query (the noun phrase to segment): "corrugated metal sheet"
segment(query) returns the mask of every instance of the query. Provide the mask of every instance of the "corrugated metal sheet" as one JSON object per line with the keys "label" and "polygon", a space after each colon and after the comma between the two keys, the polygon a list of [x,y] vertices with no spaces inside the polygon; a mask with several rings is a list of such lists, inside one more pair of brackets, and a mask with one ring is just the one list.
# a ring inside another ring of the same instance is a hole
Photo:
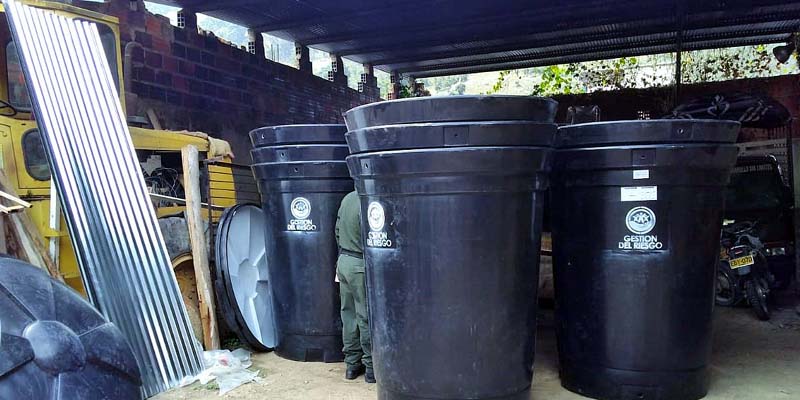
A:
{"label": "corrugated metal sheet", "polygon": [[68,19],[49,12],[22,5],[14,0],[4,0],[5,9],[23,66],[54,179],[87,290],[93,304],[124,333],[133,348],[142,372],[143,394],[148,397],[178,384],[181,378],[199,373],[202,368],[201,348],[195,340],[140,168],[96,27],[93,23]]}

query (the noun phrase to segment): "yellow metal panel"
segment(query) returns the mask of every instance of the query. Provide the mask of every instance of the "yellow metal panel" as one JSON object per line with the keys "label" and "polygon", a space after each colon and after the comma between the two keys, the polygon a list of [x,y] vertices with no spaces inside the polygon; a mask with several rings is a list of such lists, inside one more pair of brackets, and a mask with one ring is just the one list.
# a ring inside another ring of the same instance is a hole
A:
{"label": "yellow metal panel", "polygon": [[[123,109],[126,110],[122,60],[121,51],[121,44],[118,18],[73,6],[68,4],[37,0],[23,0],[24,3],[39,8],[51,10],[56,14],[72,18],[79,18],[106,25],[111,29],[114,34],[115,40],[118,76],[120,80],[119,85],[119,99]],[[2,74],[0,89],[2,89],[2,97],[7,100],[7,89],[6,74]],[[30,113],[24,112],[14,117],[20,119],[30,119]],[[2,59],[2,69],[5,70],[6,61]],[[0,12],[4,13],[4,8],[0,4]],[[2,23],[6,23],[4,18],[2,18]]]}
{"label": "yellow metal panel", "polygon": [[236,190],[244,192],[248,192],[257,193],[257,186],[253,183],[248,184],[248,183],[231,182],[217,181],[211,181],[212,192],[214,189],[225,190]]}
{"label": "yellow metal panel", "polygon": [[48,196],[50,185],[49,180],[45,181],[36,180],[29,174],[25,166],[25,156],[22,145],[22,139],[26,133],[38,127],[33,121],[22,121],[8,118],[1,121],[10,125],[14,148],[13,155],[18,186],[18,194],[25,196]]}
{"label": "yellow metal panel", "polygon": [[[242,175],[237,174],[233,174],[230,172],[213,172],[214,170],[209,169],[209,177],[211,181],[226,181],[233,182],[233,176],[241,177]],[[254,178],[252,182],[255,182]],[[248,177],[252,179],[249,175]]]}
{"label": "yellow metal panel", "polygon": [[226,175],[241,175],[241,174],[238,170],[234,170],[234,169],[228,166],[214,165],[210,165],[209,164],[208,169],[210,173],[218,173]]}
{"label": "yellow metal panel", "polygon": [[223,199],[236,199],[236,192],[232,190],[228,190],[212,188],[210,194],[216,205],[216,200]]}
{"label": "yellow metal panel", "polygon": [[59,236],[59,249],[58,264],[62,275],[70,286],[83,293],[84,293],[82,282],[80,280],[80,274],[75,253],[71,243],[63,216],[60,224],[61,228],[58,232],[54,232],[49,226],[49,209],[50,203],[49,199],[31,201],[32,207],[26,211],[30,216],[43,238],[45,238],[45,243],[49,243],[49,238],[55,235]]}
{"label": "yellow metal panel", "polygon": [[185,146],[190,144],[196,146],[200,152],[204,152],[208,151],[208,140],[199,137],[187,135],[178,132],[165,130],[157,130],[135,127],[129,127],[130,132],[134,147],[138,150],[171,151],[179,151]]}
{"label": "yellow metal panel", "polygon": [[[60,245],[59,264],[67,284],[85,294],[76,259],[65,224],[62,220],[60,232],[55,232],[49,228],[49,207],[50,181],[36,181],[25,169],[22,139],[25,133],[37,127],[29,112],[21,112],[13,117],[0,116],[0,166],[12,180],[18,194],[32,203],[33,207],[28,210],[43,238],[58,237]],[[136,150],[178,152],[185,146],[190,144],[196,146],[200,152],[208,152],[210,142],[204,138],[185,134],[180,132],[129,127],[131,138]],[[114,33],[116,38],[118,75],[120,79],[120,102],[125,109],[125,94],[123,84],[123,64],[119,34],[119,22],[117,18],[86,10],[68,4],[34,0],[25,0],[27,4],[52,10],[59,14],[74,18],[82,18],[107,25]],[[228,167],[211,165],[208,170],[212,172],[212,204],[229,207],[237,204],[237,194],[234,190],[234,175],[237,175],[236,182],[248,182],[245,178],[253,179],[250,173]],[[0,99],[8,100],[6,64],[6,59],[0,59]],[[155,210],[159,216],[171,215],[182,212],[184,207],[162,207]],[[214,210],[211,218],[216,221],[222,212]],[[252,193],[241,197],[247,199],[252,198]],[[0,48],[0,56],[5,54],[4,48]],[[202,214],[205,218],[208,214],[205,209]],[[5,23],[4,18],[0,18],[0,23]],[[229,157],[222,160],[230,163]],[[1,4],[0,12],[4,12]],[[248,189],[252,186],[245,184]]]}

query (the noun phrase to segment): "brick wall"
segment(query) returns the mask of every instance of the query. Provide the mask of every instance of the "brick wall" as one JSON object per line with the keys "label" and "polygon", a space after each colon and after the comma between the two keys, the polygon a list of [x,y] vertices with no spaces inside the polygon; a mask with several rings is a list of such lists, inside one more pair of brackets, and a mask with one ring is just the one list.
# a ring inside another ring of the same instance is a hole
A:
{"label": "brick wall", "polygon": [[[601,120],[621,120],[638,119],[638,111],[647,111],[653,119],[667,115],[673,107],[673,87],[660,88],[612,91],[587,94],[555,96],[560,104],[557,119],[560,123],[565,121],[567,108],[571,105],[584,105],[595,104],[601,106]],[[795,137],[800,137],[800,75],[789,75],[769,78],[747,79],[686,85],[682,87],[681,99],[686,100],[693,97],[716,93],[742,92],[769,96],[783,104],[793,116],[792,131]],[[760,129],[744,129],[739,137],[739,141],[751,141],[774,138],[768,136],[770,132]],[[782,135],[782,132],[775,132]]]}
{"label": "brick wall", "polygon": [[331,82],[304,71],[277,63],[222,42],[216,37],[197,33],[195,29],[173,27],[167,18],[151,14],[145,10],[142,1],[114,0],[106,3],[74,1],[75,5],[119,18],[123,57],[126,73],[127,107],[129,115],[145,116],[148,108],[154,109],[165,129],[202,131],[231,142],[239,163],[250,163],[248,131],[254,128],[268,125],[302,123],[343,123],[341,116],[345,111],[355,106],[380,100],[375,90],[355,91],[344,84]]}

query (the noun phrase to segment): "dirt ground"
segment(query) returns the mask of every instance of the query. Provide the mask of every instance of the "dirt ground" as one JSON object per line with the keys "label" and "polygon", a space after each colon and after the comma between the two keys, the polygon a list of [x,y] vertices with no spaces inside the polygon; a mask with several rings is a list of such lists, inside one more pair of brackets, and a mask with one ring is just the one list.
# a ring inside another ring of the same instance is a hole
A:
{"label": "dirt ground", "polygon": [[[765,322],[758,321],[747,308],[717,308],[715,312],[711,389],[706,399],[743,400],[747,399],[772,400],[800,399],[800,317],[793,308],[798,304],[795,296],[785,295],[779,301],[780,309],[774,313],[772,320]],[[284,360],[270,352],[253,355],[253,370],[260,370],[261,381],[244,385],[222,397],[226,399],[259,399],[282,400],[296,399],[325,400],[350,400],[373,399],[377,398],[375,385],[366,384],[363,380],[347,381],[343,378],[345,369],[343,364],[303,363]],[[567,391],[560,386],[557,373],[557,359],[552,310],[544,309],[540,314],[534,372],[532,400],[577,400],[586,398]],[[205,386],[195,384],[190,386],[159,395],[156,400],[176,400],[180,399],[203,400],[220,399],[212,383]]]}

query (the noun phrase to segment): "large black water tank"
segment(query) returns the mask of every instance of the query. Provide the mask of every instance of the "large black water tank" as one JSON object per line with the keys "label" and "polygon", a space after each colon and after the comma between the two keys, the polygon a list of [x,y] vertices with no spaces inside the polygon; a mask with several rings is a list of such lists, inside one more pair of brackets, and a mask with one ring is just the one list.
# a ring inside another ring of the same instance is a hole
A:
{"label": "large black water tank", "polygon": [[0,256],[0,399],[29,400],[51,399],[64,400],[100,399],[113,400],[138,400],[142,397],[140,371],[130,346],[120,331],[105,319],[77,293],[62,283],[52,280],[40,269],[16,259]]}
{"label": "large black water tank", "polygon": [[736,122],[667,120],[596,123],[564,127],[559,130],[552,184],[552,216],[556,319],[561,385],[572,391],[598,399],[648,399],[677,400],[702,398],[707,392],[715,277],[723,208],[723,190],[737,156],[736,139],[740,127]]}
{"label": "large black water tank", "polygon": [[478,96],[404,100],[359,107],[345,114],[351,131],[346,135],[353,155],[347,158],[361,201],[373,356],[379,399],[529,399],[534,353],[542,197],[547,185],[552,143],[556,129],[552,122],[556,103],[547,99],[524,97],[485,97]]}
{"label": "large black water tank", "polygon": [[338,250],[335,238],[335,225],[337,213],[342,198],[354,188],[344,158],[348,153],[343,145],[345,129],[343,125],[290,125],[264,128],[250,132],[255,147],[252,153],[256,164],[252,166],[262,198],[262,208],[266,216],[266,251],[278,337],[278,344],[275,350],[279,356],[293,360],[334,362],[343,360],[342,329],[338,288],[335,278]]}

